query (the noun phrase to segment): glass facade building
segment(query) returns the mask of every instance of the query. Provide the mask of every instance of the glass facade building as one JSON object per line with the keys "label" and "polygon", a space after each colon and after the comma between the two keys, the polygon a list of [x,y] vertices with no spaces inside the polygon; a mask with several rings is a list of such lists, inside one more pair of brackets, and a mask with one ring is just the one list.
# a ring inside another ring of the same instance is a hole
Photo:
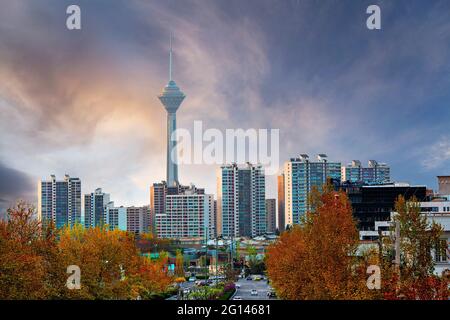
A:
{"label": "glass facade building", "polygon": [[63,181],[57,181],[55,176],[52,175],[49,181],[39,181],[38,188],[38,219],[46,226],[51,220],[57,229],[68,225],[72,226],[77,223],[81,223],[81,182],[79,178],[72,178],[66,174]]}
{"label": "glass facade building", "polygon": [[407,201],[414,197],[419,201],[425,201],[427,196],[426,186],[414,186],[404,183],[393,183],[381,185],[365,185],[360,182],[356,183],[346,182],[341,183],[336,183],[335,190],[342,190],[346,192],[351,203],[354,217],[357,222],[358,229],[360,233],[360,240],[374,240],[378,239],[378,234],[376,225],[382,222],[387,222],[391,220],[391,213],[395,208],[395,202],[401,194]]}
{"label": "glass facade building", "polygon": [[368,167],[362,167],[360,160],[354,160],[346,166],[342,166],[341,171],[341,177],[342,181],[347,181],[352,183],[359,182],[370,185],[379,184],[390,183],[390,168],[387,164],[383,163],[379,163],[374,160],[369,160]]}
{"label": "glass facade building", "polygon": [[84,199],[84,224],[86,228],[93,227],[102,226],[108,223],[106,217],[106,211],[108,206],[113,206],[113,203],[110,202],[110,195],[102,192],[102,188],[97,188],[94,193],[85,194]]}
{"label": "glass facade building", "polygon": [[284,223],[287,225],[297,224],[301,222],[301,217],[308,211],[308,198],[310,193],[315,187],[320,190],[326,182],[328,178],[341,180],[341,162],[329,162],[326,155],[320,153],[317,157],[317,161],[310,161],[308,155],[303,154],[298,158],[291,158],[284,166],[284,173],[285,219]]}
{"label": "glass facade building", "polygon": [[125,207],[107,207],[106,210],[106,221],[108,225],[110,230],[114,230],[116,229],[124,231],[127,231],[127,208]]}

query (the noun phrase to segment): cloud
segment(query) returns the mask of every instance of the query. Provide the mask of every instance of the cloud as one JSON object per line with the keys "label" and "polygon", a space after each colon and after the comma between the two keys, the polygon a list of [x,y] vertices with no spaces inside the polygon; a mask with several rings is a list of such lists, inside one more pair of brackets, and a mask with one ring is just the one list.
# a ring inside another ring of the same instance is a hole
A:
{"label": "cloud", "polygon": [[[318,3],[314,1],[211,1],[199,0],[173,1],[79,1],[82,10],[83,28],[79,33],[65,30],[65,9],[70,1],[43,0],[38,2],[17,0],[4,3],[0,15],[0,135],[0,150],[3,163],[11,168],[20,169],[35,181],[52,173],[61,176],[66,173],[81,178],[86,194],[101,186],[119,204],[148,204],[150,184],[165,178],[165,112],[156,96],[167,81],[169,32],[174,32],[174,75],[177,83],[187,96],[178,113],[178,127],[191,129],[194,120],[202,120],[205,128],[280,128],[281,162],[300,153],[327,153],[331,159],[344,162],[355,158],[366,159],[376,157],[380,160],[399,164],[392,172],[404,176],[414,175],[414,166],[420,165],[409,150],[426,146],[425,131],[437,137],[445,132],[450,114],[445,107],[448,103],[450,26],[446,2],[437,2],[425,8],[420,1],[410,1],[407,8],[382,1],[383,27],[381,32],[369,32],[365,27],[365,3],[327,1]],[[183,183],[193,182],[215,193],[215,169],[207,166],[192,169],[181,165],[180,174]]]}
{"label": "cloud", "polygon": [[21,171],[10,168],[0,161],[0,216],[19,199],[30,201],[33,197],[36,192],[35,186],[29,176]]}
{"label": "cloud", "polygon": [[430,170],[438,168],[442,168],[445,165],[449,165],[450,161],[450,136],[443,136],[436,142],[431,145],[426,152],[423,153],[427,155],[422,162],[422,164],[426,170]]}

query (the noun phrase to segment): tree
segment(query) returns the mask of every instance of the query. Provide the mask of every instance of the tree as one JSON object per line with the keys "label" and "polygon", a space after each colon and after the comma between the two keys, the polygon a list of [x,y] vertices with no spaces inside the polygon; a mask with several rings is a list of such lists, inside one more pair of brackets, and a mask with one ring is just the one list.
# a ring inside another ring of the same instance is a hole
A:
{"label": "tree", "polygon": [[[429,223],[426,215],[421,214],[420,203],[414,198],[407,202],[403,196],[399,196],[396,202],[395,207],[396,214],[393,217],[394,222],[399,224],[400,230],[400,247],[401,259],[399,268],[392,263],[394,252],[395,239],[391,237],[385,239],[383,243],[383,253],[385,257],[383,272],[386,286],[383,286],[383,292],[386,299],[422,299],[426,300],[435,299],[447,299],[449,295],[448,284],[448,278],[444,277],[439,277],[434,274],[434,262],[432,254],[432,249],[439,248],[440,238],[442,231],[442,227],[434,222]],[[391,234],[395,234],[395,224],[391,229]]]}
{"label": "tree", "polygon": [[[33,207],[23,202],[19,202],[16,207],[9,209],[6,221],[0,221],[0,299],[121,299],[152,298],[156,294],[164,293],[173,281],[173,277],[168,274],[168,254],[162,253],[160,259],[154,262],[140,255],[133,234],[117,230],[112,231],[104,227],[86,229],[80,225],[56,230],[51,222],[43,226],[36,218],[36,213]],[[69,275],[65,272],[70,265],[77,265],[81,271],[81,290],[71,290],[67,288],[66,281]]]}
{"label": "tree", "polygon": [[45,265],[43,259],[38,253],[36,249],[36,245],[40,240],[40,235],[41,225],[35,218],[35,209],[23,202],[19,202],[16,207],[12,208],[7,211],[7,217],[6,221],[0,220],[0,299],[41,299],[45,298],[46,289],[43,280],[46,274]]}
{"label": "tree", "polygon": [[184,269],[184,262],[182,250],[178,249],[176,250],[175,267],[175,275],[179,277],[184,277],[185,274]]}
{"label": "tree", "polygon": [[72,227],[67,227],[62,230],[60,236],[59,247],[66,266],[73,265],[79,266],[81,270],[81,290],[72,290],[68,293],[69,297],[85,298],[90,299],[124,299],[131,298],[128,291],[128,278],[132,277],[138,270],[140,257],[136,248],[134,236],[130,233],[118,230],[110,230],[100,227],[86,229],[80,225],[76,225]]}
{"label": "tree", "polygon": [[358,231],[352,216],[352,210],[349,200],[344,192],[335,192],[328,188],[324,188],[324,192],[315,191],[309,205],[311,211],[307,212],[301,224],[293,226],[288,232],[282,233],[278,241],[268,247],[267,254],[267,272],[277,295],[283,299],[364,299],[372,296],[366,286],[366,278],[364,261],[360,261],[356,256],[356,252],[359,242]]}
{"label": "tree", "polygon": [[170,285],[174,282],[175,278],[168,274],[168,256],[165,254],[161,254],[159,258],[152,261],[151,259],[144,257],[140,260],[138,273],[134,275],[133,284],[133,292],[144,299],[151,299],[155,295],[166,291]]}

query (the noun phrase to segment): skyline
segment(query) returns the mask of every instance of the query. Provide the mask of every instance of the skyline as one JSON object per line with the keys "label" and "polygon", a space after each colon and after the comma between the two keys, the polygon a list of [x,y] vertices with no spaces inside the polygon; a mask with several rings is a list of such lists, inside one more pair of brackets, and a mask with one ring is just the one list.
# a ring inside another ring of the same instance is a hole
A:
{"label": "skyline", "polygon": [[[176,48],[175,53],[177,82],[189,96],[179,114],[179,127],[191,129],[194,120],[201,120],[210,128],[280,128],[280,166],[287,160],[302,153],[313,155],[324,152],[334,161],[340,161],[344,165],[354,159],[376,159],[391,166],[393,180],[421,184],[436,189],[436,176],[449,174],[450,138],[448,131],[450,84],[448,46],[450,23],[446,17],[450,4],[442,0],[425,5],[419,1],[378,2],[382,9],[383,29],[375,32],[365,29],[365,9],[370,2],[324,1],[319,4],[311,1],[257,1],[204,2],[190,1],[180,8],[177,1],[145,3],[141,1],[96,2],[78,1],[83,13],[83,30],[71,32],[64,28],[65,8],[70,2],[54,0],[31,4],[25,1],[5,2],[0,17],[0,125],[0,209],[15,197],[37,199],[36,182],[54,173],[60,178],[66,173],[82,180],[83,195],[101,186],[118,205],[148,205],[150,185],[165,178],[165,113],[156,97],[167,78],[167,40],[171,31],[175,34]],[[216,166],[180,165],[180,182],[205,187],[207,193],[216,194]],[[276,198],[276,175],[267,178],[267,198]],[[419,19],[423,14],[433,18]]]}

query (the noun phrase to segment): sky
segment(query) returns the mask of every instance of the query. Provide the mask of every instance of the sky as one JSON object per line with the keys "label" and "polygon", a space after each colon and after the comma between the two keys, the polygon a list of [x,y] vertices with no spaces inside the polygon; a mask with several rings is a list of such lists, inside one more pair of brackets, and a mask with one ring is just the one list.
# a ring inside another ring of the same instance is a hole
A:
{"label": "sky", "polygon": [[[98,187],[110,194],[116,205],[144,205],[149,203],[149,188],[151,184],[165,179],[165,154],[166,114],[157,97],[168,80],[168,51],[170,33],[174,35],[174,79],[187,96],[177,113],[178,127],[192,130],[194,120],[201,120],[205,128],[280,129],[280,162],[304,153],[311,155],[326,153],[330,160],[347,163],[356,158],[365,163],[371,159],[390,164],[392,180],[426,185],[436,190],[436,176],[450,174],[450,2],[413,0],[368,1],[360,0],[97,0],[0,0],[0,202],[0,212],[20,198],[37,204],[37,182],[53,174],[62,179],[65,174],[82,179],[82,193],[91,193]],[[216,165],[180,165],[179,176],[183,184],[193,183],[211,193],[216,193]],[[80,5],[82,30],[66,29],[66,8],[72,4]],[[366,8],[373,3],[381,7],[381,30],[368,30]],[[276,197],[276,176],[267,176],[267,197]]]}

